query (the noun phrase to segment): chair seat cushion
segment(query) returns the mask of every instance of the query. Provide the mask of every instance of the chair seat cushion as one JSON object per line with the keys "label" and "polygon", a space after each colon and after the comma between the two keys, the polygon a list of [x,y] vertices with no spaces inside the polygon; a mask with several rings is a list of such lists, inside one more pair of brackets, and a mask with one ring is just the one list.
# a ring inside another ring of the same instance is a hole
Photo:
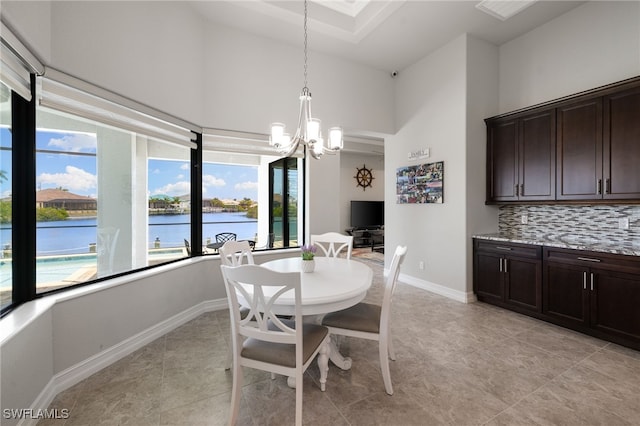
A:
{"label": "chair seat cushion", "polygon": [[380,327],[381,306],[367,303],[359,303],[347,309],[327,314],[323,319],[322,323],[324,326],[374,333],[379,333]]}
{"label": "chair seat cushion", "polygon": [[[262,341],[250,338],[245,340],[241,353],[241,357],[250,359],[294,368],[296,366],[295,353],[295,345],[291,344],[284,344]],[[323,341],[329,332],[328,328],[320,325],[305,323],[303,327],[303,363],[306,363]],[[291,328],[295,328],[295,322],[290,320],[281,321]]]}

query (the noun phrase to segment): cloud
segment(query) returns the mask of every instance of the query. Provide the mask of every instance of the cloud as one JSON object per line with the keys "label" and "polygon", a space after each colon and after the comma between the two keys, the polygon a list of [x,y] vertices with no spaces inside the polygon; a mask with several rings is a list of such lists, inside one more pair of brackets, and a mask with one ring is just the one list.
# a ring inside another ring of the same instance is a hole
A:
{"label": "cloud", "polygon": [[58,148],[65,151],[74,152],[96,152],[97,142],[95,135],[83,134],[77,133],[79,134],[67,134],[60,138],[51,138],[48,143],[48,146]]}
{"label": "cloud", "polygon": [[184,179],[184,175],[182,174],[180,174],[176,176],[176,179],[181,180],[179,179]]}
{"label": "cloud", "polygon": [[258,183],[256,182],[251,182],[247,181],[249,182],[243,182],[235,184],[234,189],[237,190],[257,190],[258,188]]}
{"label": "cloud", "polygon": [[66,166],[65,173],[43,173],[35,179],[38,184],[52,185],[56,187],[61,187],[67,189],[72,192],[77,191],[85,191],[96,188],[97,182],[97,177],[94,175],[82,169],[71,166]]}
{"label": "cloud", "polygon": [[218,178],[212,175],[203,175],[202,179],[203,181],[203,187],[221,187],[226,186],[226,183],[224,179]]}
{"label": "cloud", "polygon": [[190,168],[189,163],[185,163],[180,166],[181,171],[182,170],[189,170]]}
{"label": "cloud", "polygon": [[171,196],[179,196],[189,194],[191,189],[190,182],[184,181],[179,181],[181,182],[171,183],[164,186],[156,189],[152,191],[152,195],[165,194]]}

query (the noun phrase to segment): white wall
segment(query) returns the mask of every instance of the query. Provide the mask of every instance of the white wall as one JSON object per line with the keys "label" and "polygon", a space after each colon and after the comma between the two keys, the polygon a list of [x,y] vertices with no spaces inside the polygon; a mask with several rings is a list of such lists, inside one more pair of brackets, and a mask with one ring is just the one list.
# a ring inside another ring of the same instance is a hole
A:
{"label": "white wall", "polygon": [[[464,301],[472,301],[472,235],[476,233],[497,231],[497,212],[495,208],[485,206],[486,132],[483,119],[497,112],[498,64],[498,48],[464,34],[402,72],[398,78],[396,97],[397,110],[396,121],[400,127],[396,134],[386,140],[385,155],[386,246],[407,245],[409,250],[402,271],[408,281],[425,288]],[[407,161],[407,153],[429,146],[431,157],[420,162],[444,161],[444,204],[395,204],[395,171],[399,167],[417,163]],[[425,263],[425,270],[418,269],[421,261]],[[387,262],[392,254],[392,250],[387,250]]]}
{"label": "white wall", "polygon": [[[499,52],[497,46],[468,36],[467,63],[467,90],[466,103],[467,107],[466,128],[467,147],[466,158],[466,194],[467,198],[466,217],[466,225],[467,259],[472,259],[472,238],[474,234],[498,232],[498,206],[485,206],[486,194],[486,131],[484,119],[497,114],[498,104],[498,73],[499,63],[498,58]],[[472,264],[469,260],[466,264],[467,270],[467,290],[471,292],[473,280],[473,269]]]}
{"label": "white wall", "polygon": [[[205,101],[205,112],[202,124],[207,127],[267,133],[271,122],[284,122],[292,132],[297,124],[299,109],[299,96],[304,83],[303,76],[303,55],[302,44],[294,47],[223,26],[208,25],[206,29],[205,68],[204,90],[207,95]],[[312,95],[312,115],[322,120],[323,133],[332,126],[342,126],[346,134],[358,134],[363,131],[390,133],[394,130],[393,111],[393,81],[387,73],[335,57],[312,51],[313,45],[311,40],[308,64],[308,86]]]}
{"label": "white wall", "polygon": [[[384,157],[381,155],[369,155],[358,153],[345,152],[341,153],[340,189],[341,196],[340,209],[340,228],[336,230],[343,233],[346,228],[350,227],[350,201],[354,200],[363,201],[384,201],[385,197],[385,180]],[[365,167],[371,170],[373,177],[372,186],[364,189],[358,185],[355,177],[358,169]]]}
{"label": "white wall", "polygon": [[500,113],[507,112],[640,75],[640,1],[603,1],[587,3],[522,36],[500,46]]}
{"label": "white wall", "polygon": [[[385,246],[408,245],[408,250],[402,272],[415,278],[446,287],[458,292],[466,292],[465,263],[466,241],[465,223],[466,193],[465,169],[466,136],[466,36],[461,36],[402,72],[396,79],[396,122],[399,126],[398,133],[385,140]],[[397,168],[418,163],[407,160],[407,153],[429,146],[431,153],[430,158],[419,162],[431,162],[444,161],[444,204],[396,204],[395,187],[395,173]],[[386,250],[386,262],[390,261],[393,251]],[[425,263],[425,270],[418,269],[420,260]]]}
{"label": "white wall", "polygon": [[[203,56],[205,41],[204,22],[193,10],[177,2],[57,2],[52,2],[51,41],[52,49],[50,66],[127,97],[193,123],[202,124],[204,120],[204,98],[203,83],[206,77]],[[20,33],[33,31],[25,26]]]}

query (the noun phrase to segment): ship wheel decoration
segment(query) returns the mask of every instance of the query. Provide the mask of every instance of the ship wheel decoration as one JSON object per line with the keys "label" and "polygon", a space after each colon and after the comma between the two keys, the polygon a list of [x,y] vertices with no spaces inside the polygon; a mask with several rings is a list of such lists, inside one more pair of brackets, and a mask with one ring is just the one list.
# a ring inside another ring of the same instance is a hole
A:
{"label": "ship wheel decoration", "polygon": [[363,187],[363,191],[365,191],[367,187],[372,187],[372,181],[374,178],[371,169],[367,169],[365,164],[363,164],[363,168],[357,168],[357,172],[354,177],[357,182],[357,186]]}

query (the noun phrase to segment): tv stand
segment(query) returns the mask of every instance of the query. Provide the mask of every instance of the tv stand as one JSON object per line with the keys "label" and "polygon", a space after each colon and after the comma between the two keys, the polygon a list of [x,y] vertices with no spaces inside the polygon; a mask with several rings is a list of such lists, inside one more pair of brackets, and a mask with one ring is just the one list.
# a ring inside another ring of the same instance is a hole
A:
{"label": "tv stand", "polygon": [[354,248],[365,247],[371,247],[371,251],[376,251],[384,253],[384,227],[375,226],[377,227],[361,228],[352,228],[346,229],[346,232],[354,238],[353,244]]}

